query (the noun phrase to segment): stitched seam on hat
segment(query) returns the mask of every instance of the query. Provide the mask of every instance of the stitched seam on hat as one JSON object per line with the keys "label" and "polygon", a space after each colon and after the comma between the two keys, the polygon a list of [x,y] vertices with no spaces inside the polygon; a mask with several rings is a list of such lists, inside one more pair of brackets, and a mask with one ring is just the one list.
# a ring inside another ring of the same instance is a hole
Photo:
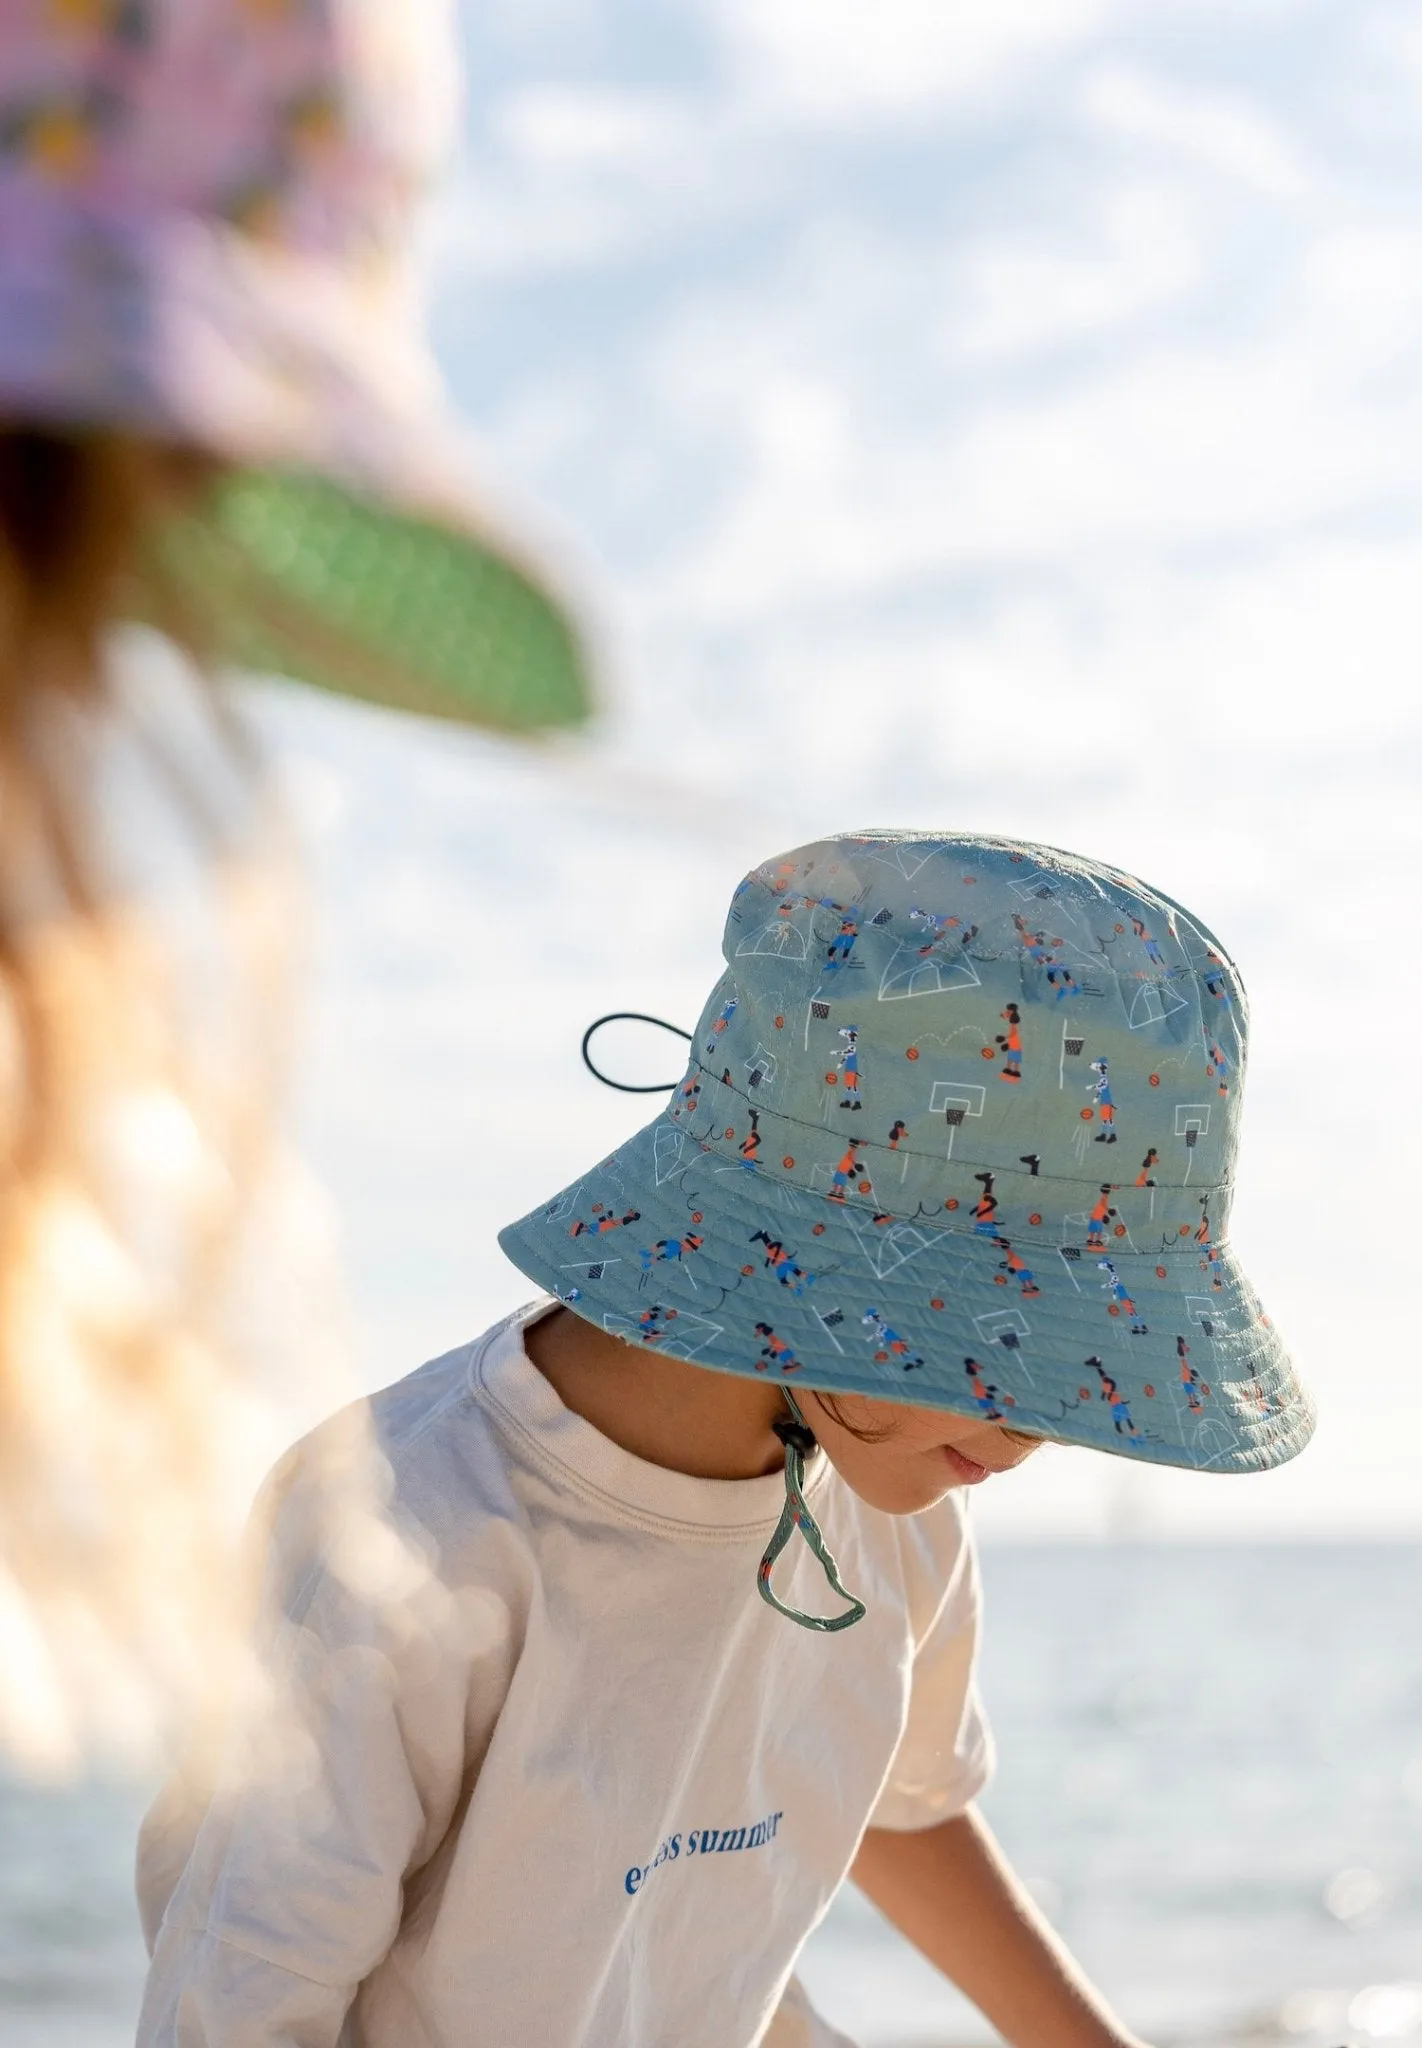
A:
{"label": "stitched seam on hat", "polygon": [[[931,1230],[945,1236],[959,1236],[969,1241],[988,1244],[1000,1238],[1009,1238],[1013,1244],[1026,1244],[1054,1251],[1063,1249],[1060,1239],[1041,1236],[1037,1227],[1000,1224],[992,1236],[951,1223],[938,1223],[936,1215],[897,1212],[886,1209],[875,1211],[866,1200],[835,1200],[825,1191],[781,1178],[758,1164],[749,1178],[783,1187],[795,1194],[827,1204],[836,1212],[855,1213],[867,1220],[872,1228],[875,1214],[889,1215],[895,1224]],[[1135,1258],[1157,1261],[1167,1255],[1180,1256],[1187,1249],[1200,1247],[1192,1232],[1189,1241],[1177,1237],[1155,1250],[1144,1250],[1122,1245],[1114,1237],[1098,1249],[1120,1260]],[[1232,1250],[1232,1239],[1210,1239],[1216,1254]],[[699,1140],[702,1151],[715,1158],[726,1157]],[[748,1214],[754,1216],[757,1212],[748,1208]],[[680,1179],[680,1173],[668,1177]]]}
{"label": "stitched seam on hat", "polygon": [[[762,1110],[734,1083],[693,1060],[692,1065],[718,1087],[726,1089],[746,1105],[794,1127],[850,1143],[851,1133],[837,1131],[832,1127],[808,1122],[769,1105]],[[924,1153],[905,1143],[892,1152],[883,1140],[856,1137],[851,1140],[859,1152],[875,1151],[897,1159],[907,1156],[941,1166],[949,1164],[936,1154]],[[1041,1183],[1043,1177],[1018,1173],[1016,1166],[999,1166],[990,1161],[956,1155],[950,1164],[977,1167],[1001,1175]],[[1233,1180],[1209,1184],[1174,1183],[1155,1179],[1156,1190],[1185,1191],[1201,1194],[1225,1193],[1234,1188]],[[1065,1185],[1099,1187],[1104,1176],[1092,1175],[1080,1181],[1068,1180]],[[1131,1187],[1136,1183],[1129,1181],[1111,1182],[1113,1188]],[[1046,1176],[1047,1182],[1060,1181],[1062,1176]]]}

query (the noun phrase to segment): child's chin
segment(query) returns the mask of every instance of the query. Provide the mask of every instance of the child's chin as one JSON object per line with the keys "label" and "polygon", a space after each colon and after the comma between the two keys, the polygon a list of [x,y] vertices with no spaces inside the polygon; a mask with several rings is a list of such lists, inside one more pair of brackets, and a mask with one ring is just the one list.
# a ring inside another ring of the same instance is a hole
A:
{"label": "child's chin", "polygon": [[868,1505],[893,1516],[904,1517],[921,1513],[934,1506],[951,1490],[966,1483],[956,1478],[950,1471],[940,1467],[927,1476],[901,1479],[896,1485],[861,1493]]}

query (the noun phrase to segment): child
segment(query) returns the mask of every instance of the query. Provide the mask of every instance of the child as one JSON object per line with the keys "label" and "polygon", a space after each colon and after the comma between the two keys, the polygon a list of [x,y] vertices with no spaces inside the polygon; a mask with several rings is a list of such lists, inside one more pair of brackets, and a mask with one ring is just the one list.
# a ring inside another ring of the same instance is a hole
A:
{"label": "child", "polygon": [[[1247,1009],[1232,967],[1225,1007],[1204,978],[1218,942],[1169,900],[1100,864],[1009,841],[864,832],[819,843],[756,871],[732,899],[722,975],[692,1045],[727,1016],[700,1085],[500,1241],[545,1297],[368,1404],[389,1500],[383,1541],[349,1541],[349,1489],[320,1487],[332,1426],[299,1449],[275,1486],[265,1633],[270,1703],[194,1831],[162,1807],[148,1823],[139,1879],[154,1958],[139,2039],[148,2048],[490,2043],[490,2048],[798,2048],[841,2040],[812,2013],[791,1976],[799,1947],[849,1875],[1019,2048],[1124,2048],[1134,2040],[1061,1949],[995,1846],[975,1807],[992,1755],[973,1680],[979,1588],[965,1513],[965,1493],[1051,1438],[1147,1461],[1223,1471],[1261,1470],[1295,1454],[1311,1432],[1310,1404],[1224,1239],[1240,1095],[1176,1117],[1207,1032],[1229,1031],[1241,1072]],[[1080,1095],[1052,1056],[1064,1029],[1112,1067],[1117,1117],[1133,1143],[1160,1155],[1151,1192],[1117,1186],[1111,1258],[1129,1277],[1134,1319],[1102,1294],[1086,1251],[1100,1163],[1083,1145]],[[891,967],[916,907],[975,921],[970,981],[903,999]],[[1137,1003],[1144,969],[1112,974],[1095,938],[1136,913],[1165,935],[1173,1005]],[[855,1029],[868,1133],[907,1127],[897,1147],[857,1134],[855,1178],[832,1199],[850,1111],[824,1081],[840,1031]],[[973,1082],[1008,999],[1020,1010],[1023,1080],[1006,1091]],[[798,957],[757,942],[789,896],[821,906]],[[1026,1303],[999,1287],[1002,1234],[1029,1246],[1040,1292]],[[1208,1188],[1221,1292],[1204,1295],[1194,1228]],[[568,1231],[595,1204],[638,1225],[589,1244]],[[1054,957],[1034,953],[1018,907],[1049,898]],[[984,1172],[996,1177],[995,1235],[972,1228],[972,1197]],[[753,1071],[760,1145],[748,1173],[742,1148]],[[1089,961],[1063,1025],[1058,993],[1075,957]],[[1178,1339],[1210,1368],[1181,1388]],[[782,1248],[800,1280],[787,1288],[764,1245]]]}

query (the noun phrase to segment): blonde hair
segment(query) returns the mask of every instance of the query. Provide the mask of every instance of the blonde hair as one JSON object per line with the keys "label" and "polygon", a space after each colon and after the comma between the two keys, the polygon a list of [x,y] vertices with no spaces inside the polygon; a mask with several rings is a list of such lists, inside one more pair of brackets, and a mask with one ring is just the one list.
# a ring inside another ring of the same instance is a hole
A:
{"label": "blonde hair", "polygon": [[68,433],[0,422],[0,1744],[33,1768],[64,1769],[105,1737],[144,1744],[218,1680],[228,1638],[218,1589],[230,1575],[234,1447],[257,1425],[253,1402],[228,1355],[228,1253],[270,1148],[271,1104],[281,1065],[290,870],[280,851],[259,753],[208,674],[200,624],[174,598],[162,624],[194,660],[126,682],[110,645],[134,573],[167,518],[220,477],[210,458],[107,431]]}

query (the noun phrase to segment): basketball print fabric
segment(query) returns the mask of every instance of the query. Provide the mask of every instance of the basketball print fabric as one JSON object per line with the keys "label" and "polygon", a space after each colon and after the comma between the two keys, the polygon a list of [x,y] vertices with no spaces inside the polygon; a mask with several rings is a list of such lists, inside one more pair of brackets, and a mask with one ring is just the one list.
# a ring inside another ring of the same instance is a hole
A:
{"label": "basketball print fabric", "polygon": [[696,1028],[688,1069],[663,1113],[575,1184],[501,1235],[504,1249],[525,1274],[606,1330],[714,1368],[947,1409],[1136,1458],[1201,1469],[1260,1470],[1295,1456],[1313,1431],[1313,1407],[1228,1241],[1248,1024],[1244,985],[1223,947],[1198,919],[1134,878],[1067,852],[1009,840],[864,831],[798,848],[755,869],[735,891],[724,934],[725,969]]}

